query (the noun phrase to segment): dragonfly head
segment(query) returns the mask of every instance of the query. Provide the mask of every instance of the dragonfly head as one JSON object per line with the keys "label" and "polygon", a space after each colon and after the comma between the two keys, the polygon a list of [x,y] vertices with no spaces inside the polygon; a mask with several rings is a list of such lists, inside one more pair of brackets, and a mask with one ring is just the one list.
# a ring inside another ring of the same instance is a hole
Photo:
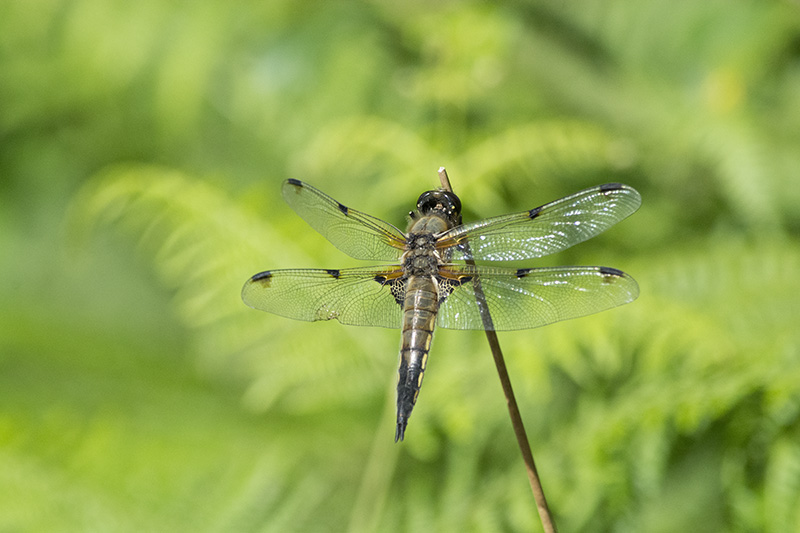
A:
{"label": "dragonfly head", "polygon": [[417,204],[417,208],[420,214],[425,215],[438,215],[448,219],[455,220],[459,218],[461,213],[461,203],[459,198],[452,192],[441,190],[434,190],[423,193],[419,198]]}

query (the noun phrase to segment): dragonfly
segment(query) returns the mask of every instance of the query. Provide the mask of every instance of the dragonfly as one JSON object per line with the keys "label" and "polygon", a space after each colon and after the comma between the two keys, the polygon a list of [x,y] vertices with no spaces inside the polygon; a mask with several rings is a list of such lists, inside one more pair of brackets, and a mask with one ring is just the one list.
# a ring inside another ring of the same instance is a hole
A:
{"label": "dragonfly", "polygon": [[385,327],[402,330],[398,375],[395,442],[403,440],[410,415],[417,402],[435,327],[459,330],[522,330],[600,312],[635,300],[640,292],[635,279],[618,269],[600,266],[575,266],[532,268],[515,268],[493,265],[476,265],[475,261],[491,263],[532,259],[556,253],[595,236],[635,212],[641,204],[641,196],[634,188],[617,182],[596,186],[529,210],[461,224],[461,199],[449,190],[430,190],[420,195],[405,233],[390,223],[346,206],[301,180],[289,179],[282,184],[282,197],[297,214],[338,249],[356,259],[382,262],[377,266],[337,269],[288,269],[264,271],[252,276],[242,287],[242,300],[250,307],[301,321],[336,320],[345,325]]}

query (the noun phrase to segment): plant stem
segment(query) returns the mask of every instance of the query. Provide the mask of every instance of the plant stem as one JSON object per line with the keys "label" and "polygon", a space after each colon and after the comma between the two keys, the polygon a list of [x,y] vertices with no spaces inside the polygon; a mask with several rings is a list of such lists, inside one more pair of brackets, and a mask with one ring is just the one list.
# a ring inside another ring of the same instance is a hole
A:
{"label": "plant stem", "polygon": [[[556,533],[555,524],[551,515],[535,464],[528,439],[515,397],[494,326],[480,281],[480,276],[475,276],[473,280],[474,291],[483,322],[484,328],[496,366],[506,400],[512,424],[527,472],[543,529],[547,533]],[[441,167],[438,172],[442,187],[449,192],[453,192],[445,168]],[[466,240],[462,245],[464,251],[467,264],[475,266],[474,262],[469,251],[469,245]]]}

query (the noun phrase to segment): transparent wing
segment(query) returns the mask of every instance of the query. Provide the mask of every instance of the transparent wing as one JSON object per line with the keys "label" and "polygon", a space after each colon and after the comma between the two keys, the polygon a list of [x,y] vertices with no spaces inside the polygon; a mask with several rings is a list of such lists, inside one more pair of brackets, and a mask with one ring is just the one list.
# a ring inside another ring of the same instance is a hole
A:
{"label": "transparent wing", "polygon": [[632,277],[616,269],[605,267],[568,267],[521,269],[482,267],[467,265],[449,265],[441,267],[439,284],[444,293],[451,291],[440,305],[436,324],[444,328],[466,330],[478,330],[485,329],[475,292],[475,280],[478,276],[495,331],[526,329],[600,312],[633,301],[639,295],[638,285]]}
{"label": "transparent wing", "polygon": [[472,258],[477,260],[496,261],[521,260],[544,256],[563,250],[597,235],[635,212],[641,204],[641,197],[635,189],[622,184],[612,183],[588,189],[525,212],[489,218],[481,221],[456,227],[444,233],[437,242],[437,248],[453,247],[452,259],[468,259],[464,243],[467,242]]}
{"label": "transparent wing", "polygon": [[340,250],[354,258],[366,260],[396,261],[402,252],[406,241],[404,234],[396,227],[380,219],[347,207],[313,187],[299,180],[289,179],[282,186],[283,198],[296,213]]}
{"label": "transparent wing", "polygon": [[247,281],[242,290],[242,299],[250,307],[297,320],[312,321],[335,319],[344,324],[351,325],[400,328],[402,321],[402,308],[398,301],[402,301],[404,294],[404,284],[401,277],[403,272],[399,266],[360,268],[338,270],[308,269],[274,270],[257,274]]}

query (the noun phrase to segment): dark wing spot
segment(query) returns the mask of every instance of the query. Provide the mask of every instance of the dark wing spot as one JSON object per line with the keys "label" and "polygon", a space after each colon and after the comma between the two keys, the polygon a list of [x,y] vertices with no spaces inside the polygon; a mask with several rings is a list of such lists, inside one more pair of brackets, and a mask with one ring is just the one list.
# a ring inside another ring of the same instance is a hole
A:
{"label": "dark wing spot", "polygon": [[623,188],[623,185],[620,183],[606,183],[608,184],[603,184],[599,186],[599,190],[602,192],[606,192],[619,190]]}
{"label": "dark wing spot", "polygon": [[271,284],[272,273],[269,271],[265,271],[254,275],[251,279],[252,282],[258,282],[263,286],[267,287]]}
{"label": "dark wing spot", "polygon": [[439,292],[438,297],[438,302],[440,306],[443,304],[456,287],[460,286],[459,282],[455,280],[447,278],[441,277],[437,277],[438,283]]}
{"label": "dark wing spot", "polygon": [[531,209],[529,212],[529,218],[533,219],[539,216],[540,213],[542,209],[542,207],[536,207],[538,208]]}
{"label": "dark wing spot", "polygon": [[529,268],[523,268],[517,270],[516,275],[519,278],[525,277],[533,269]]}
{"label": "dark wing spot", "polygon": [[336,279],[338,279],[340,275],[340,271],[335,269],[327,269],[326,272],[331,276]]}
{"label": "dark wing spot", "polygon": [[339,210],[345,215],[348,215],[348,211],[349,211],[348,207],[342,204],[337,202]]}
{"label": "dark wing spot", "polygon": [[445,301],[455,289],[472,281],[474,276],[460,276],[456,279],[448,278],[441,276],[437,276],[439,291],[439,300],[438,298],[439,305],[442,305]]}
{"label": "dark wing spot", "polygon": [[599,270],[602,274],[607,275],[621,277],[625,276],[623,272],[617,269],[610,267],[599,267]]}
{"label": "dark wing spot", "polygon": [[290,178],[286,181],[290,184],[294,186],[301,187],[303,186],[303,183],[299,180],[292,178]]}
{"label": "dark wing spot", "polygon": [[406,283],[404,278],[399,278],[390,282],[390,288],[391,292],[394,297],[397,304],[402,308],[404,304],[405,297],[406,291]]}
{"label": "dark wing spot", "polygon": [[609,267],[600,267],[599,271],[604,277],[603,282],[608,284],[616,282],[617,279],[624,277],[624,273],[617,269]]}
{"label": "dark wing spot", "polygon": [[381,275],[376,275],[373,279],[382,286],[389,284],[389,289],[397,304],[403,306],[405,298],[405,279],[401,277],[390,280],[388,277]]}

